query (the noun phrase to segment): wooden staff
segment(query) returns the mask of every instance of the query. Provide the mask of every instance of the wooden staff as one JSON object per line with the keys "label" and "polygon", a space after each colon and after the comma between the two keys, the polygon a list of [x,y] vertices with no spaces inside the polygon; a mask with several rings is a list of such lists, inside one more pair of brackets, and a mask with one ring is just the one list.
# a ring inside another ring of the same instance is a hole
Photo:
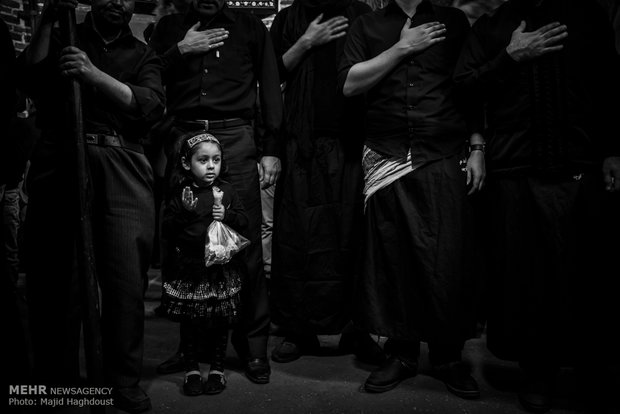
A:
{"label": "wooden staff", "polygon": [[[99,293],[96,273],[91,220],[91,198],[92,190],[88,172],[86,147],[82,113],[82,100],[80,84],[76,79],[71,79],[69,91],[71,103],[71,124],[73,128],[73,139],[75,146],[77,189],[79,201],[79,206],[77,247],[78,275],[83,313],[84,340],[87,374],[89,381],[94,385],[103,385],[103,370],[99,299]],[[59,20],[61,33],[66,46],[77,46],[76,19],[74,8],[60,10]],[[94,406],[92,411],[105,412],[104,406]]]}

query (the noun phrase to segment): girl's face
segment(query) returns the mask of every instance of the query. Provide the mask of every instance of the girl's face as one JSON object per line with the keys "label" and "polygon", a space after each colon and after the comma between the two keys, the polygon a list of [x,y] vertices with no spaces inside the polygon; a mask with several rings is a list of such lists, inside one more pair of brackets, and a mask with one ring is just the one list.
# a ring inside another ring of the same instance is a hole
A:
{"label": "girl's face", "polygon": [[197,148],[189,161],[183,158],[182,162],[185,170],[190,171],[196,184],[200,186],[206,186],[211,185],[220,174],[222,159],[221,152],[217,144],[210,142],[202,142],[197,144]]}

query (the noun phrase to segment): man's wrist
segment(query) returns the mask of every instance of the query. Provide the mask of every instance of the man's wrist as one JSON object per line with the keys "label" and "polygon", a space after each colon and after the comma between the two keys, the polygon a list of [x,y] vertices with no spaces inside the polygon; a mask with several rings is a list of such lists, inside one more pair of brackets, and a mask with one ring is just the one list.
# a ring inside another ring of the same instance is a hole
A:
{"label": "man's wrist", "polygon": [[177,43],[177,47],[181,55],[184,55],[188,53],[188,49],[186,43],[185,45],[182,41]]}
{"label": "man's wrist", "polygon": [[469,145],[469,152],[471,153],[475,151],[478,151],[484,154],[486,151],[486,145],[484,144],[473,144]]}
{"label": "man's wrist", "polygon": [[299,46],[303,52],[306,52],[310,50],[313,46],[312,41],[309,37],[305,36],[302,36],[300,39]]}
{"label": "man's wrist", "polygon": [[510,45],[508,45],[505,50],[506,50],[507,55],[514,61],[516,62],[520,62],[521,60],[521,54],[520,54],[515,50],[510,47]]}
{"label": "man's wrist", "polygon": [[398,58],[403,58],[407,56],[412,53],[412,49],[407,43],[400,41],[395,44],[395,46],[394,50]]}

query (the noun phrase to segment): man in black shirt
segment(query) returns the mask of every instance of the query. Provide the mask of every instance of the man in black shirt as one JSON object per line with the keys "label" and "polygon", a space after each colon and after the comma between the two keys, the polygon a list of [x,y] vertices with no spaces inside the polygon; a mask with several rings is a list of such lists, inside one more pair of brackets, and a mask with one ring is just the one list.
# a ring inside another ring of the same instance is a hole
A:
{"label": "man in black shirt", "polygon": [[[483,216],[488,218],[489,300],[486,346],[500,359],[519,361],[527,379],[519,398],[526,409],[541,412],[550,409],[552,389],[560,366],[595,366],[599,374],[609,369],[608,362],[616,357],[619,344],[610,329],[609,315],[619,315],[615,291],[609,281],[608,269],[617,263],[619,225],[618,210],[620,183],[620,140],[618,136],[618,57],[614,49],[614,35],[606,15],[597,3],[574,0],[511,0],[498,8],[492,16],[482,16],[473,27],[472,34],[464,48],[455,73],[456,82],[468,91],[472,106],[479,100],[486,110],[489,176],[487,210]],[[599,396],[614,394],[596,385],[597,397],[588,397],[588,403],[604,401]],[[591,384],[601,375],[586,375],[586,381]]]}
{"label": "man in black shirt", "polygon": [[465,240],[469,219],[466,195],[480,189],[484,176],[484,147],[481,135],[473,134],[467,154],[468,133],[466,120],[458,103],[451,77],[462,43],[469,31],[469,22],[459,9],[436,6],[425,0],[395,0],[382,9],[359,17],[350,29],[340,69],[341,82],[345,96],[364,94],[367,108],[364,158],[367,229],[358,301],[358,322],[365,330],[390,338],[385,349],[393,356],[366,380],[365,389],[370,392],[383,392],[391,389],[404,379],[417,374],[420,341],[428,341],[431,361],[450,391],[463,398],[479,397],[478,385],[461,363],[461,352],[465,340],[471,336],[475,321],[471,274],[468,265],[472,240]]}
{"label": "man in black shirt", "polygon": [[28,178],[29,202],[26,221],[27,267],[27,284],[36,380],[46,384],[76,384],[79,379],[80,300],[75,295],[78,285],[74,271],[75,253],[84,247],[76,245],[78,205],[73,129],[70,120],[69,80],[76,79],[81,83],[83,120],[93,201],[92,218],[95,262],[102,300],[102,338],[105,382],[113,387],[114,405],[131,413],[150,409],[150,399],[139,386],[142,365],[144,330],[144,292],[154,230],[152,170],[139,143],[164,110],[159,58],[132,34],[128,24],[134,11],[134,0],[93,0],[91,11],[77,28],[77,46],[63,47],[53,26],[58,17],[59,7],[76,7],[77,0],[48,0],[39,26],[29,46],[20,57],[20,75],[24,77],[23,87],[36,101],[42,134],[32,157]]}
{"label": "man in black shirt", "polygon": [[[167,95],[167,110],[173,125],[168,144],[168,171],[177,161],[179,137],[185,133],[205,130],[215,135],[221,142],[228,169],[223,178],[231,182],[240,195],[249,219],[247,235],[252,244],[243,252],[249,272],[242,294],[243,312],[241,327],[233,332],[232,342],[245,364],[246,374],[251,381],[262,384],[269,382],[270,369],[266,355],[270,321],[266,282],[262,268],[260,186],[267,187],[275,183],[280,172],[278,133],[282,117],[282,104],[277,64],[269,34],[263,23],[253,15],[228,8],[224,0],[194,0],[187,14],[165,16],[160,20],[151,37],[150,44],[164,60],[163,76]],[[261,137],[262,152],[258,165],[253,125],[259,97],[264,132]],[[180,337],[183,343],[183,326]]]}

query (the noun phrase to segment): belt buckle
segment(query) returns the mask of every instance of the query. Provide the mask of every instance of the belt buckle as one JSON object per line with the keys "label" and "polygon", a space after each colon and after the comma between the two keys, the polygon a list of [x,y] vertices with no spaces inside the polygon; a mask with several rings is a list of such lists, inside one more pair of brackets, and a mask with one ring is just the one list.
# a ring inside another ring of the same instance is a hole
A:
{"label": "belt buckle", "polygon": [[89,144],[98,144],[99,140],[98,139],[98,135],[96,134],[85,134],[85,142]]}
{"label": "belt buckle", "polygon": [[203,121],[204,127],[205,132],[208,132],[209,130],[209,120],[201,120],[202,123]]}

